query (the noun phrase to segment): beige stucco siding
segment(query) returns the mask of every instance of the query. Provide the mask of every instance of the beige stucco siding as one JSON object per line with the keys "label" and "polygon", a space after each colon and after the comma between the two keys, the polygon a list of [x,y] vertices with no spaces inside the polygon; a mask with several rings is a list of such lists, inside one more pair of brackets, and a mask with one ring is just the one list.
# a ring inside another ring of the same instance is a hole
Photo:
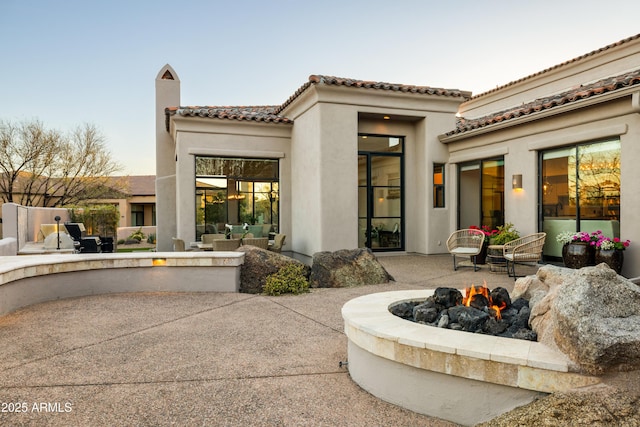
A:
{"label": "beige stucco siding", "polygon": [[204,156],[228,156],[262,158],[274,158],[279,160],[280,176],[280,216],[281,232],[286,234],[291,232],[289,227],[291,211],[287,202],[290,197],[291,186],[290,147],[290,125],[244,122],[234,122],[230,120],[182,118],[174,118],[175,127],[174,131],[176,143],[177,167],[176,200],[177,236],[187,242],[195,241],[195,157],[199,155]]}
{"label": "beige stucco siding", "polygon": [[[457,141],[448,143],[451,163],[450,174],[455,174],[455,165],[465,161],[503,155],[505,163],[505,222],[512,222],[522,235],[538,232],[538,156],[540,151],[582,143],[596,142],[609,138],[619,138],[621,142],[621,197],[620,230],[621,238],[640,243],[640,194],[637,190],[637,184],[640,180],[640,170],[637,166],[640,161],[640,117],[634,95],[630,92],[625,96],[598,104],[593,103],[561,114],[549,115],[538,120],[530,120],[520,125],[515,121],[501,129],[476,135],[460,136]],[[624,275],[628,277],[640,276],[640,246],[633,244],[625,252]],[[512,174],[523,174],[523,189],[517,192],[510,187]],[[555,240],[555,235],[546,238]]]}

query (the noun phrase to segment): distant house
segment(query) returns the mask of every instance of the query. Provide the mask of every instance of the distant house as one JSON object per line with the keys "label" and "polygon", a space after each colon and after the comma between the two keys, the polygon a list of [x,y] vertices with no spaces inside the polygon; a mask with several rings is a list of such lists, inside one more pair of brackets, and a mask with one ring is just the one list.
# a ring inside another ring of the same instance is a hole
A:
{"label": "distant house", "polygon": [[226,222],[268,224],[288,236],[284,250],[304,259],[316,252],[362,247],[381,252],[445,253],[447,236],[456,229],[484,225],[491,227],[510,222],[523,234],[547,231],[544,255],[550,259],[560,256],[555,236],[561,231],[601,231],[636,242],[626,251],[623,275],[640,277],[640,191],[640,82],[640,35],[636,35],[476,96],[466,91],[314,75],[282,104],[271,106],[180,106],[180,80],[169,64],[162,68],[156,78],[156,149],[158,250],[171,250],[171,236],[193,242],[201,231]]}
{"label": "distant house", "polygon": [[142,176],[122,176],[112,177],[108,185],[120,193],[119,197],[99,199],[91,201],[92,203],[107,204],[113,204],[118,206],[120,213],[120,227],[128,227],[155,226],[156,203],[155,188],[155,175],[144,175]]}
{"label": "distant house", "polygon": [[[96,199],[84,200],[82,204],[111,204],[117,206],[120,212],[120,218],[119,227],[155,226],[155,175],[146,176],[116,176],[107,178],[104,191],[100,191],[101,197]],[[13,198],[14,202],[25,206],[46,207],[51,207],[60,202],[60,190],[54,190],[50,193],[44,190],[38,189],[47,187],[43,183],[45,179],[33,176],[25,172],[21,172],[15,182]],[[29,185],[38,190],[29,191],[23,190]],[[2,204],[5,198],[0,200],[0,208]],[[55,189],[55,185],[49,187]]]}

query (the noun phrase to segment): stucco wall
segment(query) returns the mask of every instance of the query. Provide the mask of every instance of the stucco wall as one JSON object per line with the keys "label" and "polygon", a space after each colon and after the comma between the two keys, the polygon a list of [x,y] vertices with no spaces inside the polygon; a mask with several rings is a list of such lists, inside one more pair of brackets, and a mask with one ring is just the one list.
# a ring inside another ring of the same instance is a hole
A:
{"label": "stucco wall", "polygon": [[[240,123],[224,120],[175,118],[175,125],[177,178],[175,191],[176,203],[176,236],[187,242],[195,241],[196,218],[195,207],[195,156],[213,156],[263,158],[279,159],[280,185],[279,189],[280,203],[280,232],[287,235],[287,241],[291,237],[289,200],[291,191],[290,142],[291,125],[253,122]],[[286,241],[283,250],[288,250]]]}
{"label": "stucco wall", "polygon": [[3,237],[7,238],[11,237],[16,239],[18,250],[22,249],[26,243],[37,241],[41,224],[56,224],[55,217],[60,216],[60,224],[70,220],[69,210],[62,208],[27,207],[12,203],[6,203],[2,205],[3,231]]}
{"label": "stucco wall", "polygon": [[[640,230],[637,226],[640,220],[640,194],[637,190],[637,184],[640,180],[640,168],[636,167],[640,159],[640,117],[636,103],[630,94],[619,99],[578,109],[524,124],[468,137],[449,145],[451,165],[464,161],[500,155],[505,155],[505,222],[512,222],[522,235],[537,232],[539,227],[537,206],[538,202],[538,155],[540,151],[574,144],[594,142],[613,137],[619,137],[621,142],[621,195],[620,228],[621,238],[640,243]],[[627,277],[640,277],[640,246],[633,243],[625,252],[623,275]],[[510,187],[512,174],[523,174],[523,190],[514,190]],[[547,240],[555,239],[556,235],[548,235]]]}

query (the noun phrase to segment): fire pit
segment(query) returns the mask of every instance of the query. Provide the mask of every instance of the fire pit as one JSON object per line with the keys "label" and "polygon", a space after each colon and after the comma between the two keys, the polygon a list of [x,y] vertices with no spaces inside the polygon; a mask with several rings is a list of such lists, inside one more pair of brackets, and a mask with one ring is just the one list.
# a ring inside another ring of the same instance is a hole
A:
{"label": "fire pit", "polygon": [[540,395],[596,384],[602,380],[598,377],[569,372],[571,363],[565,355],[538,342],[471,333],[413,323],[392,314],[389,310],[402,303],[422,303],[434,294],[434,290],[414,290],[379,293],[363,296],[347,302],[342,309],[348,343],[349,372],[354,381],[367,391],[386,401],[420,413],[448,420],[464,425],[470,425],[489,420],[516,407],[529,403]]}
{"label": "fire pit", "polygon": [[423,324],[437,327],[498,336],[536,341],[537,335],[529,325],[530,309],[528,300],[522,298],[512,301],[506,288],[498,287],[491,290],[485,284],[477,287],[473,285],[466,289],[464,294],[456,288],[440,287],[436,289],[433,294],[423,301],[411,301],[395,304],[389,308],[391,313],[404,319]]}

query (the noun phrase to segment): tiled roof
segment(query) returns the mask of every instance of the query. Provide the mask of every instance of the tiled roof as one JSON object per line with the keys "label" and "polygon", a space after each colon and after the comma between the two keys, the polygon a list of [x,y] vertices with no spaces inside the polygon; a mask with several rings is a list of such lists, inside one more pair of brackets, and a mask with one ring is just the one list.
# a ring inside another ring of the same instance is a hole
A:
{"label": "tiled roof", "polygon": [[584,59],[632,41],[640,38],[640,34],[638,34],[624,39],[606,46],[590,52],[572,59],[548,68],[530,75],[497,87],[488,91],[475,95],[470,99],[475,99],[495,92],[538,76],[564,66]]}
{"label": "tiled roof", "polygon": [[498,123],[533,114],[542,111],[549,110],[567,104],[625,88],[631,86],[640,85],[640,69],[620,75],[600,80],[594,83],[582,86],[548,97],[535,100],[526,104],[482,117],[474,119],[466,119],[463,117],[457,118],[456,129],[445,134],[447,136],[451,136]]}
{"label": "tiled roof", "polygon": [[470,92],[453,89],[449,89],[435,88],[427,86],[420,86],[381,82],[359,80],[332,76],[320,75],[311,75],[307,83],[301,86],[291,97],[275,110],[276,115],[282,111],[311,85],[318,84],[352,87],[356,88],[385,90],[398,92],[455,97],[460,97],[464,99],[469,99],[471,94]]}
{"label": "tiled roof", "polygon": [[320,75],[311,75],[308,81],[281,105],[263,106],[192,106],[170,107],[165,109],[167,130],[169,130],[169,118],[175,114],[186,117],[203,117],[225,119],[254,121],[291,124],[293,120],[279,114],[311,85],[320,84],[343,86],[356,88],[385,90],[399,92],[454,97],[468,99],[472,93],[455,89],[446,89],[429,87],[360,80]]}
{"label": "tiled roof", "polygon": [[289,118],[275,114],[274,111],[278,106],[183,106],[179,107],[171,107],[164,110],[168,117],[175,114],[186,117],[197,117],[252,121],[278,123],[294,123]]}
{"label": "tiled roof", "polygon": [[129,193],[134,196],[155,196],[155,183],[156,175],[143,175],[139,176],[128,176],[129,188]]}
{"label": "tiled roof", "polygon": [[130,196],[155,196],[155,175],[135,175],[133,176],[113,176],[108,178],[107,186],[117,191]]}

